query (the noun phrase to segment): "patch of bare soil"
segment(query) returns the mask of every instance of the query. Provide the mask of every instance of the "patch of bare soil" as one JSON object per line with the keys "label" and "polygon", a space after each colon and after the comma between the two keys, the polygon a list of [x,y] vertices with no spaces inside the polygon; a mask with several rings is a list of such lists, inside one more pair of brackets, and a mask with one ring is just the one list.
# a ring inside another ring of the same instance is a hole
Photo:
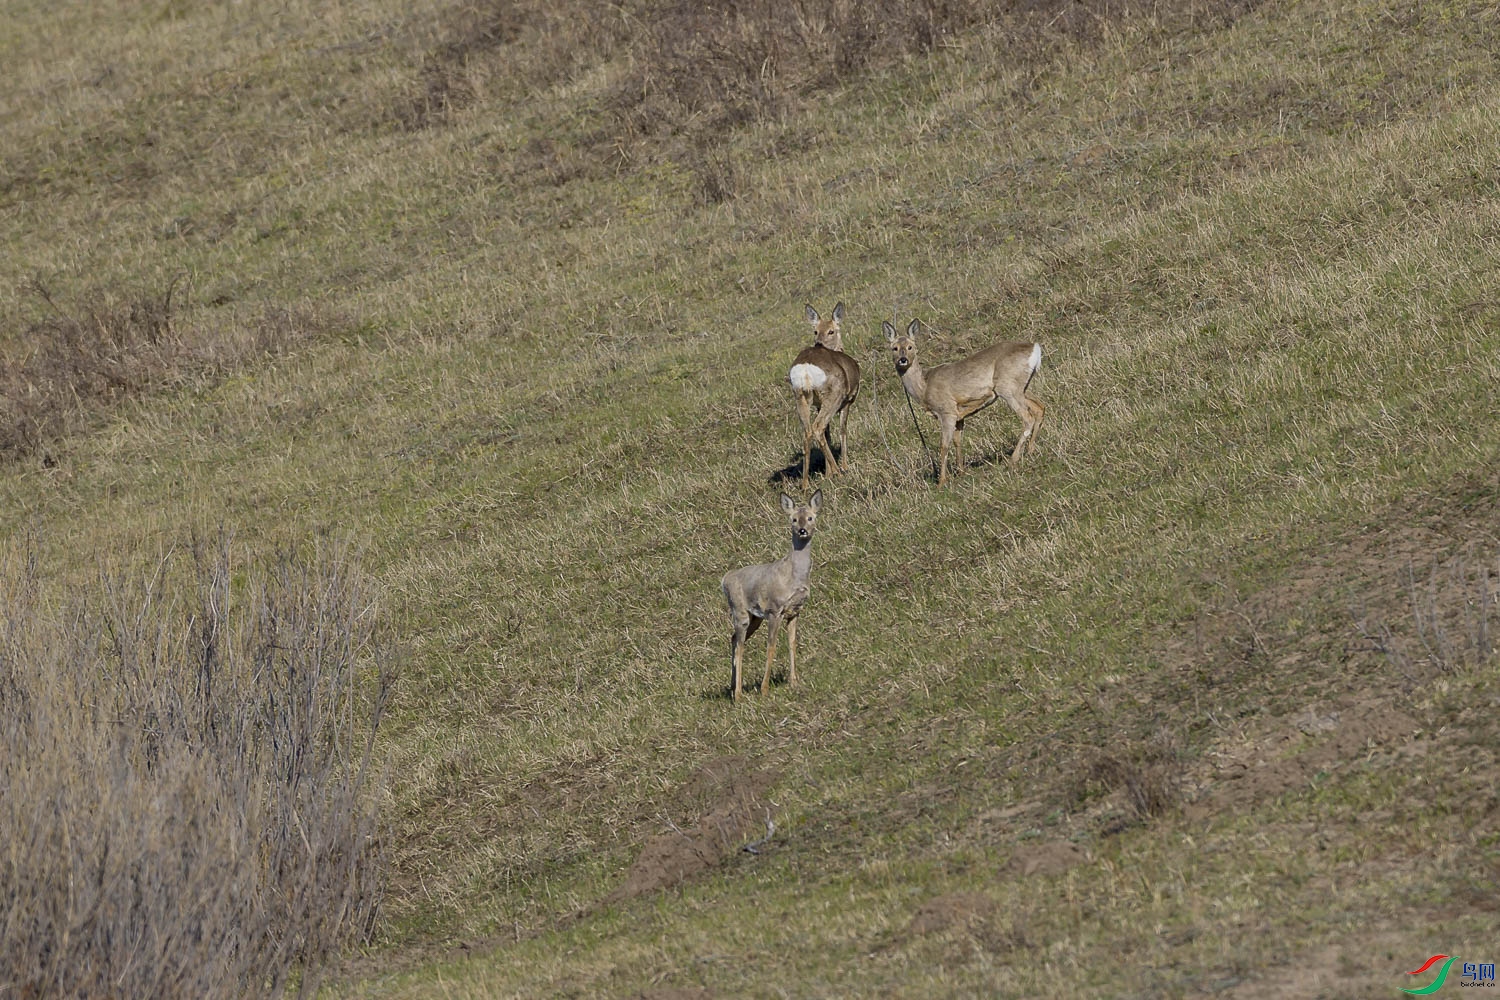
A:
{"label": "patch of bare soil", "polygon": [[932,898],[921,904],[915,912],[905,932],[910,936],[923,936],[955,928],[966,929],[972,925],[992,918],[997,908],[995,902],[990,898],[978,893],[955,893]]}
{"label": "patch of bare soil", "polygon": [[1341,706],[1324,712],[1311,707],[1268,732],[1210,752],[1195,777],[1198,792],[1183,810],[1189,819],[1200,819],[1275,799],[1285,793],[1306,787],[1317,777],[1366,758],[1378,750],[1399,748],[1409,742],[1421,727],[1414,718],[1377,695],[1346,699]]}
{"label": "patch of bare soil", "polygon": [[[1218,703],[1214,713],[1225,726],[1181,783],[1185,814],[1194,819],[1267,801],[1377,752],[1420,753],[1427,741],[1412,742],[1426,720],[1414,717],[1407,695],[1448,668],[1424,651],[1440,636],[1456,662],[1476,643],[1476,606],[1494,616],[1494,600],[1471,592],[1493,581],[1473,568],[1500,549],[1500,480],[1487,470],[1408,496],[1372,516],[1361,531],[1332,542],[1273,585],[1240,598],[1230,587],[1161,653],[1169,668],[1161,677],[1164,690],[1147,698],[1149,704],[1168,704],[1186,688],[1199,700]],[[1341,616],[1347,625],[1331,631],[1327,623]]]}
{"label": "patch of bare soil", "polygon": [[[744,756],[724,756],[707,761],[663,800],[657,818],[669,827],[648,840],[622,885],[598,903],[604,906],[681,883],[725,862],[750,841],[765,836],[769,805],[764,797],[777,778],[775,771],[757,766]],[[475,939],[407,942],[398,953],[348,954],[334,968],[334,979],[353,982],[432,963],[458,961],[475,954],[485,954],[510,943],[564,927],[598,909],[587,907],[551,918],[547,925],[524,927],[518,924],[512,930]],[[578,765],[570,771],[559,768],[530,782],[523,791],[523,800],[532,808],[602,808],[603,790],[584,778],[592,768]],[[640,995],[657,1000],[712,998],[710,993],[693,989],[659,988]],[[679,826],[683,817],[698,817]]]}
{"label": "patch of bare soil", "polygon": [[992,955],[1008,953],[1029,946],[1024,933],[1014,920],[1006,921],[994,900],[980,893],[953,893],[930,898],[919,905],[906,928],[897,932],[889,939],[887,947],[907,947],[931,941],[953,953],[947,956],[949,960],[960,961],[977,950]]}
{"label": "patch of bare soil", "polygon": [[1325,998],[1398,996],[1398,988],[1425,984],[1431,977],[1413,979],[1405,974],[1416,968],[1430,955],[1430,943],[1419,933],[1387,927],[1374,927],[1364,932],[1309,949],[1295,956],[1285,964],[1260,971],[1257,975],[1217,984],[1211,994],[1224,1000],[1281,1000],[1288,997],[1312,997]]}
{"label": "patch of bare soil", "polygon": [[1023,844],[1017,847],[1008,864],[1009,870],[1025,878],[1061,874],[1090,860],[1088,853],[1076,844],[1065,841],[1052,841],[1043,843]]}
{"label": "patch of bare soil", "polygon": [[[1374,642],[1360,635],[1361,626],[1373,633],[1382,622],[1392,625],[1398,637],[1410,628],[1417,582],[1425,582],[1437,567],[1500,550],[1500,477],[1488,470],[1456,478],[1434,489],[1411,494],[1372,515],[1360,531],[1331,542],[1322,552],[1311,556],[1278,583],[1242,597],[1228,582],[1219,581],[1220,593],[1176,639],[1165,644],[1159,654],[1167,665],[1201,689],[1244,681],[1247,673],[1264,676],[1270,684],[1291,674],[1304,676],[1321,673],[1315,665],[1380,666],[1396,678]],[[1338,603],[1350,626],[1335,635],[1312,632],[1306,622],[1310,611]],[[1405,677],[1408,687],[1421,678]]]}
{"label": "patch of bare soil", "polygon": [[771,771],[759,769],[742,757],[727,757],[708,762],[686,782],[678,797],[679,801],[703,803],[697,819],[686,825],[679,825],[668,817],[669,828],[647,840],[623,884],[602,900],[603,905],[611,905],[633,897],[675,886],[721,865],[754,839],[768,835],[772,806],[763,798],[776,779]]}

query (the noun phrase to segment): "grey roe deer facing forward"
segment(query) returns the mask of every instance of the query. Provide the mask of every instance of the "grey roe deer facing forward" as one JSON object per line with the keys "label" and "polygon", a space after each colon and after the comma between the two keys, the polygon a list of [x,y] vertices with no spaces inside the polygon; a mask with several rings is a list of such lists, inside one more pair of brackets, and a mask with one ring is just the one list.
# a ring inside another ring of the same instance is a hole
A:
{"label": "grey roe deer facing forward", "polygon": [[742,659],[745,642],[765,621],[768,625],[766,666],[760,690],[763,696],[768,692],[772,667],[780,628],[785,623],[789,645],[788,684],[795,686],[797,618],[809,595],[811,562],[810,543],[821,500],[821,490],[817,490],[805,505],[798,505],[784,492],[780,499],[781,506],[790,518],[792,547],[788,554],[777,562],[749,566],[731,571],[722,578],[721,587],[727,603],[732,630],[732,697],[737,702],[740,696]]}
{"label": "grey roe deer facing forward", "polygon": [[[834,307],[830,320],[824,321],[811,304],[806,305],[806,316],[814,331],[814,344],[798,353],[789,372],[789,381],[796,397],[798,412],[804,431],[804,444],[801,485],[807,488],[811,448],[815,440],[823,453],[827,472],[837,475],[842,471],[831,446],[831,421],[836,416],[841,417],[839,454],[847,458],[847,431],[848,411],[857,396],[860,383],[860,367],[854,359],[842,351],[840,324],[844,314],[843,302]],[[819,406],[816,415],[811,411],[814,401]]]}
{"label": "grey roe deer facing forward", "polygon": [[924,371],[916,361],[918,321],[913,319],[902,337],[888,320],[881,325],[894,356],[896,370],[907,393],[937,418],[941,431],[939,486],[946,485],[948,452],[951,444],[957,449],[957,468],[962,469],[962,436],[965,420],[998,399],[1004,400],[1022,421],[1022,432],[1009,459],[1014,466],[1023,453],[1028,454],[1034,449],[1035,437],[1043,419],[1044,405],[1025,392],[1041,363],[1041,344],[1013,341],[988,347],[963,360],[947,363]]}

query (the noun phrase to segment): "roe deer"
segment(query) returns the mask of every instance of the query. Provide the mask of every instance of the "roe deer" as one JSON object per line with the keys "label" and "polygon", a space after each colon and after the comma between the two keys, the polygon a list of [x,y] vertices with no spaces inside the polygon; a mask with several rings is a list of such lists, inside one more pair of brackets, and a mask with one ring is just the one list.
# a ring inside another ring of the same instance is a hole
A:
{"label": "roe deer", "polygon": [[781,625],[785,623],[789,644],[789,684],[795,687],[796,635],[797,616],[808,597],[811,565],[810,543],[821,497],[820,489],[812,494],[806,505],[798,505],[784,492],[779,500],[791,523],[792,548],[788,555],[773,563],[748,566],[731,571],[722,578],[721,587],[727,603],[732,631],[732,697],[737,702],[740,696],[742,656],[746,641],[764,621],[769,625],[766,667],[760,690],[762,695],[768,692],[772,666]]}
{"label": "roe deer", "polygon": [[[835,415],[841,415],[840,444],[839,453],[846,456],[848,409],[858,394],[861,368],[853,358],[842,352],[840,325],[844,307],[841,301],[834,308],[831,319],[825,322],[810,304],[806,306],[806,315],[814,330],[814,344],[797,354],[789,374],[804,432],[804,445],[801,482],[804,490],[807,486],[812,441],[817,440],[824,456],[826,469],[834,475],[842,471],[832,449],[830,423]],[[814,401],[819,405],[816,417],[811,413]]]}
{"label": "roe deer", "polygon": [[1008,461],[1015,466],[1024,450],[1027,455],[1034,449],[1035,435],[1043,419],[1044,405],[1025,391],[1041,364],[1041,345],[1037,343],[1009,342],[988,347],[963,360],[952,362],[924,371],[916,361],[917,320],[913,319],[902,337],[888,320],[881,324],[894,355],[896,370],[907,393],[938,419],[941,429],[939,487],[947,483],[947,460],[950,444],[957,448],[957,468],[962,470],[962,434],[965,420],[998,399],[1004,400],[1020,418],[1023,430]]}

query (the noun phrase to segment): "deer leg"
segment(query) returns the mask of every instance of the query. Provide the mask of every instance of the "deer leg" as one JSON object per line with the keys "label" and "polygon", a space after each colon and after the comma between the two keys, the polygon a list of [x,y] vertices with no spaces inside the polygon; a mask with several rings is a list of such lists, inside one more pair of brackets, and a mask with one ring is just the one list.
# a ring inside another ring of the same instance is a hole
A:
{"label": "deer leg", "polygon": [[847,434],[848,410],[846,407],[840,414],[841,421],[840,444],[839,450],[841,458],[843,461],[843,467],[847,470],[848,466],[847,455]]}
{"label": "deer leg", "polygon": [[955,473],[961,473],[965,471],[963,455],[962,438],[964,427],[964,420],[957,420],[954,426],[954,441],[956,456]]}
{"label": "deer leg", "polygon": [[812,418],[810,410],[811,405],[810,396],[806,393],[799,392],[797,397],[799,414],[804,430],[804,447],[801,484],[805,490],[808,485],[810,454],[812,435]]}
{"label": "deer leg", "polygon": [[1006,397],[1006,401],[1017,415],[1022,423],[1022,432],[1009,458],[1009,462],[1013,467],[1017,464],[1022,453],[1031,439],[1034,432],[1035,422],[1031,414],[1029,402],[1023,394],[1018,397]]}
{"label": "deer leg", "polygon": [[781,621],[780,614],[768,616],[768,645],[765,671],[760,691],[762,695],[768,694],[771,673]]}
{"label": "deer leg", "polygon": [[941,434],[938,487],[944,486],[947,481],[948,455],[949,449],[955,434],[956,419],[946,415],[940,418],[941,424]]}
{"label": "deer leg", "polygon": [[832,415],[829,406],[825,404],[820,410],[815,421],[813,436],[818,440],[825,457],[825,465],[828,472],[835,475],[840,474],[841,470],[838,462],[834,455],[831,445],[831,436],[829,432],[829,425]]}
{"label": "deer leg", "polygon": [[787,621],[786,629],[789,645],[789,667],[788,682],[791,687],[796,687],[796,657],[797,635],[797,618],[792,618]]}
{"label": "deer leg", "polygon": [[761,619],[747,613],[732,619],[733,632],[731,641],[732,649],[732,699],[737,702],[739,698],[742,684],[742,665],[743,653],[747,640],[760,627]]}
{"label": "deer leg", "polygon": [[1043,419],[1045,408],[1040,401],[1030,397],[1026,397],[1026,401],[1032,409],[1033,422],[1026,454],[1030,454],[1034,451],[1036,438]]}
{"label": "deer leg", "polygon": [[732,661],[732,674],[731,691],[732,699],[736,704],[739,699],[741,687],[741,676],[742,654],[746,638],[746,626],[736,621],[731,639]]}

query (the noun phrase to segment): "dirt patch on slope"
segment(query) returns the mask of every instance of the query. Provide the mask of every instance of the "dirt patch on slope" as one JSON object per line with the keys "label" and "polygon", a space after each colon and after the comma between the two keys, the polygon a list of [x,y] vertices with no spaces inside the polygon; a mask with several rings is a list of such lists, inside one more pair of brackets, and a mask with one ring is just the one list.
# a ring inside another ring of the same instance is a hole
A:
{"label": "dirt patch on slope", "polygon": [[[1421,754],[1432,741],[1415,737],[1436,724],[1418,705],[1432,681],[1480,663],[1500,632],[1500,479],[1489,469],[1463,474],[1395,499],[1343,534],[1303,549],[1265,586],[1246,590],[1233,566],[1196,565],[1205,586],[1198,611],[1154,638],[1151,655],[1163,668],[1135,678],[1102,676],[1044,767],[1065,779],[1052,787],[1072,826],[1108,835],[1177,811],[1193,821],[1262,804],[1375,758]],[[1040,825],[1035,809],[989,835]],[[997,776],[1007,775],[1014,761],[993,764]]]}
{"label": "dirt patch on slope", "polygon": [[676,801],[702,804],[697,820],[681,826],[668,817],[668,829],[648,839],[623,883],[602,901],[605,906],[674,886],[717,867],[741,851],[746,843],[768,835],[771,807],[764,797],[777,778],[771,771],[757,768],[743,757],[724,757],[707,762],[685,783]]}
{"label": "dirt patch on slope", "polygon": [[1023,844],[1017,848],[1007,866],[1009,870],[1025,878],[1061,874],[1089,860],[1088,854],[1076,844],[1064,840],[1032,844]]}
{"label": "dirt patch on slope", "polygon": [[991,919],[997,908],[996,903],[990,898],[977,893],[955,893],[932,898],[926,901],[917,908],[906,930],[907,936],[924,936],[957,927],[965,929],[974,924]]}
{"label": "dirt patch on slope", "polygon": [[1430,953],[1430,943],[1420,931],[1404,929],[1382,923],[1368,929],[1305,950],[1284,964],[1260,970],[1255,974],[1218,983],[1211,993],[1227,1000],[1280,1000],[1287,997],[1364,997],[1395,996],[1399,988],[1425,984],[1432,976],[1414,979],[1405,973],[1416,968]]}
{"label": "dirt patch on slope", "polygon": [[[1272,585],[1241,596],[1230,581],[1204,576],[1216,594],[1159,649],[1166,668],[1143,699],[1127,684],[1102,688],[1094,701],[1101,714],[1169,729],[1187,744],[1206,745],[1204,754],[1183,776],[1180,788],[1186,816],[1199,818],[1268,801],[1312,783],[1318,776],[1379,753],[1418,753],[1427,741],[1411,742],[1424,724],[1409,700],[1413,692],[1444,673],[1481,657],[1481,614],[1497,623],[1494,561],[1500,546],[1500,480],[1489,470],[1459,476],[1398,499],[1371,515],[1362,527],[1309,553]],[[1210,710],[1187,722],[1167,712],[1140,713],[1141,707],[1180,704],[1185,690]],[[1110,732],[1112,743],[1128,742],[1127,734]],[[1138,723],[1137,741],[1145,739],[1145,726]]]}
{"label": "dirt patch on slope", "polygon": [[1224,810],[1237,810],[1310,785],[1315,778],[1381,751],[1404,746],[1422,727],[1411,715],[1373,695],[1346,700],[1342,706],[1323,713],[1311,708],[1293,716],[1289,725],[1282,725],[1263,736],[1250,738],[1207,755],[1197,778],[1198,794],[1183,810],[1190,819],[1209,818]]}
{"label": "dirt patch on slope", "polygon": [[949,956],[952,960],[962,960],[963,954],[977,949],[992,955],[1007,953],[1028,947],[1026,936],[1016,920],[1004,920],[996,901],[980,893],[951,893],[928,899],[918,906],[906,928],[895,933],[885,947],[892,948],[910,946],[933,938],[940,950],[957,946],[957,953]]}
{"label": "dirt patch on slope", "polygon": [[[1446,578],[1464,575],[1464,565],[1493,559],[1500,546],[1500,480],[1491,472],[1475,472],[1400,498],[1371,515],[1361,529],[1329,542],[1272,585],[1244,595],[1222,574],[1205,567],[1204,580],[1213,590],[1198,614],[1158,650],[1163,663],[1177,675],[1170,682],[1202,688],[1279,687],[1289,679],[1322,675],[1324,681],[1337,679],[1314,665],[1370,666],[1409,688],[1427,678],[1422,664],[1394,667],[1381,648],[1381,637],[1411,640],[1417,615],[1443,614],[1444,607],[1432,608],[1434,591],[1457,591]],[[1330,632],[1313,623],[1333,605],[1346,626]],[[1456,605],[1458,594],[1438,593],[1438,604]]]}

